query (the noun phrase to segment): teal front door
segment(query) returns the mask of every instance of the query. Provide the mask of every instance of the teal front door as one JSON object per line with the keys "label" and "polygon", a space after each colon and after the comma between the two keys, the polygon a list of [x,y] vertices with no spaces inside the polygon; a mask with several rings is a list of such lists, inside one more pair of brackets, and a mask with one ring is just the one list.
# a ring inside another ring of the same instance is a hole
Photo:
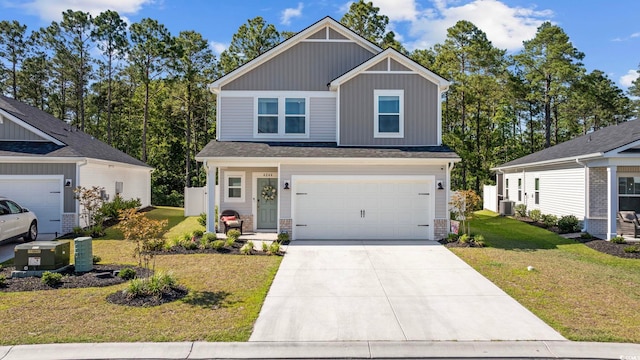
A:
{"label": "teal front door", "polygon": [[257,229],[277,229],[277,221],[278,187],[278,178],[257,178]]}

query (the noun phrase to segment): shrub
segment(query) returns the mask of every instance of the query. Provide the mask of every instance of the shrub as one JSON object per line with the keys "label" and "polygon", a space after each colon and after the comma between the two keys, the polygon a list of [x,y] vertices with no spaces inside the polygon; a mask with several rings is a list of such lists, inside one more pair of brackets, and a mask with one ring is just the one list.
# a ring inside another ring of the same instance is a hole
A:
{"label": "shrub", "polygon": [[125,280],[129,280],[134,279],[136,275],[136,271],[132,268],[129,267],[122,269],[118,274],[119,277]]}
{"label": "shrub", "polygon": [[262,251],[266,253],[267,252],[269,251],[269,245],[265,242],[263,240],[262,245]]}
{"label": "shrub", "polygon": [[240,237],[241,233],[239,230],[233,229],[228,231],[227,236],[229,238],[234,238],[234,241],[238,239]]}
{"label": "shrub", "polygon": [[73,228],[73,234],[78,235],[84,236],[88,235],[82,227],[78,226],[74,227]]}
{"label": "shrub", "polygon": [[117,219],[121,210],[136,209],[140,207],[141,203],[140,199],[134,199],[124,200],[120,195],[116,195],[113,200],[113,201],[102,204],[100,208],[101,213],[104,218],[108,218]]}
{"label": "shrub", "polygon": [[530,217],[532,221],[538,222],[541,220],[542,216],[542,214],[540,210],[538,209],[533,209],[529,211],[529,219]]}
{"label": "shrub", "polygon": [[105,235],[105,231],[103,226],[102,224],[98,224],[90,227],[89,229],[85,230],[85,234],[87,234],[92,237],[95,238],[101,237]]}
{"label": "shrub", "polygon": [[225,240],[224,245],[224,246],[228,247],[232,247],[235,242],[235,239],[233,237],[229,237]]}
{"label": "shrub", "polygon": [[558,220],[557,221],[557,216],[550,214],[543,214],[542,217],[542,222],[547,228],[552,227],[556,225]]}
{"label": "shrub", "polygon": [[42,274],[41,282],[46,285],[53,287],[60,285],[62,282],[62,275],[63,274],[46,271]]}
{"label": "shrub", "polygon": [[270,254],[277,254],[280,252],[280,248],[281,246],[279,242],[273,242],[269,245],[268,252]]}
{"label": "shrub", "polygon": [[98,264],[102,260],[100,256],[94,255],[92,257],[92,263],[94,264]]}
{"label": "shrub", "polygon": [[527,215],[527,208],[525,204],[517,204],[514,209],[517,216],[520,217],[526,217]]}
{"label": "shrub", "polygon": [[476,246],[480,247],[484,247],[485,245],[485,239],[483,235],[477,235],[475,236],[474,237],[474,242]]}
{"label": "shrub", "polygon": [[195,238],[191,239],[188,240],[190,241],[187,241],[183,242],[182,246],[187,250],[194,250],[198,248],[199,246],[198,242],[195,241]]}
{"label": "shrub", "polygon": [[281,242],[289,241],[290,237],[289,238],[289,233],[285,232],[282,232],[277,235],[277,239],[280,243]]}
{"label": "shrub", "polygon": [[459,235],[454,233],[449,233],[446,239],[448,243],[454,242],[458,240],[459,239]]}
{"label": "shrub", "polygon": [[561,232],[566,233],[575,232],[579,230],[579,221],[576,216],[572,215],[566,215],[564,216],[563,216],[559,219],[557,224]]}
{"label": "shrub", "polygon": [[612,243],[619,244],[626,244],[626,240],[621,236],[616,236],[610,239],[611,244]]}
{"label": "shrub", "polygon": [[247,241],[247,243],[242,246],[240,250],[240,253],[246,255],[250,255],[253,249],[254,249],[254,245],[252,241]]}
{"label": "shrub", "polygon": [[458,239],[460,242],[465,244],[469,243],[470,239],[470,236],[467,234],[462,234]]}
{"label": "shrub", "polygon": [[216,240],[217,238],[216,234],[211,232],[207,232],[202,235],[204,239],[205,239],[209,242],[212,242]]}
{"label": "shrub", "polygon": [[584,234],[583,232],[580,236],[581,239],[593,239],[594,237],[590,233],[586,232]]}
{"label": "shrub", "polygon": [[193,237],[202,237],[204,233],[204,231],[197,229],[199,230],[194,230],[192,234]]}
{"label": "shrub", "polygon": [[200,225],[206,228],[207,218],[207,214],[205,213],[201,213],[198,218],[197,220]]}
{"label": "shrub", "polygon": [[139,278],[131,280],[125,290],[127,296],[131,298],[149,296],[155,296],[159,297],[166,291],[176,285],[176,279],[172,274],[159,272],[150,277],[142,279]]}
{"label": "shrub", "polygon": [[0,275],[0,287],[5,287],[6,285],[6,276],[4,275]]}
{"label": "shrub", "polygon": [[628,246],[623,249],[625,253],[640,253],[640,246],[636,245],[632,245],[634,246]]}
{"label": "shrub", "polygon": [[159,251],[163,250],[166,246],[166,242],[164,238],[158,238],[156,239],[152,239],[147,242],[145,246],[145,250],[148,251]]}
{"label": "shrub", "polygon": [[211,241],[210,246],[211,248],[216,250],[220,250],[221,249],[225,246],[225,242],[222,240],[216,240],[212,242]]}

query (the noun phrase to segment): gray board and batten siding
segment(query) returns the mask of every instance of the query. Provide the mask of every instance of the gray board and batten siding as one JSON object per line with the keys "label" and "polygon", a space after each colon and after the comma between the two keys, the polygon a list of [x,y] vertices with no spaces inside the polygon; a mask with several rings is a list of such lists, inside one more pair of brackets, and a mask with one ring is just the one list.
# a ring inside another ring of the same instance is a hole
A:
{"label": "gray board and batten siding", "polygon": [[[76,163],[0,163],[0,175],[63,175],[64,179],[73,179],[74,184],[76,177]],[[64,212],[68,213],[72,213],[76,211],[76,202],[74,198],[73,187],[64,187]]]}
{"label": "gray board and batten siding", "polygon": [[373,57],[375,54],[354,42],[346,41],[338,42],[322,41],[306,42],[302,41],[289,49],[260,65],[254,69],[227,84],[222,86],[222,90],[295,91],[328,91],[327,83]]}
{"label": "gray board and batten siding", "polygon": [[[340,144],[346,146],[419,146],[438,145],[438,104],[440,97],[438,86],[434,83],[417,74],[399,74],[392,72],[385,74],[369,74],[365,71],[341,85],[340,94]],[[404,90],[404,138],[374,138],[374,91],[379,89]]]}
{"label": "gray board and batten siding", "polygon": [[3,120],[0,124],[0,140],[25,141],[43,141],[44,139],[24,127],[19,125],[12,121],[5,118]]}
{"label": "gray board and batten siding", "polygon": [[[220,141],[254,141],[254,98],[250,97],[241,97],[229,96],[223,95],[220,104],[220,118],[225,120],[219,122],[218,128]],[[296,141],[313,142],[336,142],[336,127],[335,123],[336,111],[336,97],[309,97],[309,138],[301,138],[295,137]],[[260,141],[283,141],[282,137],[261,137]]]}

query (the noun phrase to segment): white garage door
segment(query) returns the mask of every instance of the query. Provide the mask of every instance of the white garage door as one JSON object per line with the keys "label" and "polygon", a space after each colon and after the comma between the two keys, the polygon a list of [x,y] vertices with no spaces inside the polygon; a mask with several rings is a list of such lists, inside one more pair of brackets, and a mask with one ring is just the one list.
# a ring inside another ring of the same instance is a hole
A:
{"label": "white garage door", "polygon": [[0,195],[11,199],[15,201],[20,205],[27,208],[35,213],[38,219],[38,227],[40,233],[61,233],[62,205],[62,198],[61,187],[62,179],[43,178],[33,177],[12,177],[0,177]]}
{"label": "white garage door", "polygon": [[317,177],[294,179],[293,202],[294,239],[433,239],[433,180],[429,177],[380,177],[356,176],[354,177]]}

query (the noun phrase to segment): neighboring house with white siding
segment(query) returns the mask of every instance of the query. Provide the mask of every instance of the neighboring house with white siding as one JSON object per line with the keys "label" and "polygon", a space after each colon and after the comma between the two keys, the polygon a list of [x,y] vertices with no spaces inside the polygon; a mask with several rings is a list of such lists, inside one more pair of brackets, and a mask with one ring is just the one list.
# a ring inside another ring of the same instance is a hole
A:
{"label": "neighboring house with white siding", "polygon": [[[436,239],[446,236],[449,230],[449,181],[451,168],[461,158],[442,143],[441,96],[448,88],[449,82],[393,49],[384,50],[362,38],[330,17],[326,17],[253,60],[213,82],[209,87],[217,96],[217,139],[209,143],[195,158],[207,167],[208,232],[214,230],[213,205],[219,203],[220,211],[236,210],[244,221],[243,231],[288,232],[294,239]],[[215,190],[216,178],[221,186],[218,194]]]}
{"label": "neighboring house with white siding", "polygon": [[608,239],[617,235],[616,223],[618,211],[631,210],[640,213],[640,119],[613,125],[495,167],[502,190],[502,197],[527,206],[527,210],[538,209],[544,214],[562,215],[574,215],[583,222],[583,230],[597,236]]}
{"label": "neighboring house with white siding", "polygon": [[81,223],[79,215],[81,210],[79,202],[74,198],[74,188],[81,186],[87,188],[95,186],[104,188],[104,198],[111,201],[117,194],[125,199],[140,198],[143,207],[151,204],[151,167],[140,161],[102,142],[43,111],[13,99],[0,95],[0,195],[8,197],[33,211],[38,218],[39,233],[63,234],[71,232],[74,227],[87,225]]}

